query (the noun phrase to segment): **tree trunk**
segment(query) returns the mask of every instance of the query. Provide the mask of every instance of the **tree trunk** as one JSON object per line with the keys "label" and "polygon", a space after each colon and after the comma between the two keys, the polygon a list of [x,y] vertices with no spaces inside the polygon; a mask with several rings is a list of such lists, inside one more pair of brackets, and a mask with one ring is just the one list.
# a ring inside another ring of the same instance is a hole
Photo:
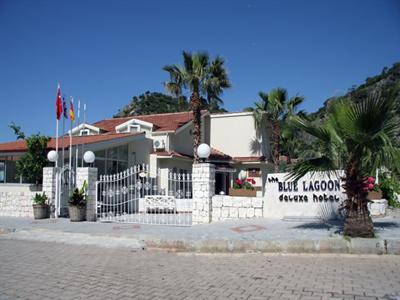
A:
{"label": "tree trunk", "polygon": [[279,121],[275,121],[273,122],[272,123],[272,158],[274,165],[274,172],[277,173],[279,172],[279,153],[280,133],[280,126]]}
{"label": "tree trunk", "polygon": [[368,208],[367,192],[363,191],[363,180],[357,177],[351,169],[346,175],[345,188],[347,196],[346,215],[344,227],[344,234],[351,237],[358,237],[369,238],[374,237],[374,227]]}
{"label": "tree trunk", "polygon": [[197,149],[200,143],[201,135],[201,103],[198,92],[193,92],[190,99],[191,106],[193,114],[193,145],[194,163],[198,163],[199,162],[199,158],[197,153]]}

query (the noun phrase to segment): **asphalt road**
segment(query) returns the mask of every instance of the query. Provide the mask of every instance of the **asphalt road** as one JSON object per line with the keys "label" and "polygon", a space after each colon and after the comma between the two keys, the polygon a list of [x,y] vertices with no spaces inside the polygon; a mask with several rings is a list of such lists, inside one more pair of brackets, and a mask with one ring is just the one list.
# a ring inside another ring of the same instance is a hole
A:
{"label": "asphalt road", "polygon": [[190,299],[400,299],[400,256],[312,255],[272,255],[250,254],[237,255],[217,254],[181,254],[123,249],[110,249],[91,246],[70,245],[55,243],[0,239],[0,299]]}

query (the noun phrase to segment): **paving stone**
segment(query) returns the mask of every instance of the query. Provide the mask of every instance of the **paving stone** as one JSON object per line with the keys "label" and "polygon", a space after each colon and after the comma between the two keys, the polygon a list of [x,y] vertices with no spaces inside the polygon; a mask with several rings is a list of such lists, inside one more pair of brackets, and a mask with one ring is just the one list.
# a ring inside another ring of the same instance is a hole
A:
{"label": "paving stone", "polygon": [[374,299],[383,298],[387,295],[397,295],[400,291],[400,260],[395,256],[346,256],[324,255],[272,255],[250,254],[230,255],[182,254],[148,251],[132,252],[125,248],[102,248],[89,245],[71,245],[56,243],[0,239],[0,299],[92,299],[275,299],[353,299]]}

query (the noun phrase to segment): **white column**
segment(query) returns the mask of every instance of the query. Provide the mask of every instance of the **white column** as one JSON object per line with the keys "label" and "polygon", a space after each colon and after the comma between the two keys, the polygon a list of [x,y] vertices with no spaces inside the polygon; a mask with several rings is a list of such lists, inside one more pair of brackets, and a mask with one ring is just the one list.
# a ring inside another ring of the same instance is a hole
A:
{"label": "white column", "polygon": [[212,197],[215,193],[215,165],[208,163],[201,163],[197,164],[193,164],[192,173],[193,199],[192,224],[197,224],[210,223],[212,220]]}
{"label": "white column", "polygon": [[88,199],[86,205],[86,221],[96,221],[96,184],[98,172],[98,168],[83,167],[85,168],[77,168],[76,181],[76,185],[78,189],[82,188],[85,180],[87,183],[87,193]]}
{"label": "white column", "polygon": [[52,218],[56,217],[56,210],[55,212],[56,206],[56,180],[57,168],[53,167],[47,167],[43,168],[43,180],[42,191],[46,194],[49,199],[50,210],[50,214]]}

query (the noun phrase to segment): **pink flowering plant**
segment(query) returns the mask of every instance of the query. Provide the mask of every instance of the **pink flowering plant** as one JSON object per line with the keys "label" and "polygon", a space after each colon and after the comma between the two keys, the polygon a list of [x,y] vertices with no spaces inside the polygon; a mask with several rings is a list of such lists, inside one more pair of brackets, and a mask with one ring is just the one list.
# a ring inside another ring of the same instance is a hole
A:
{"label": "pink flowering plant", "polygon": [[380,190],[379,185],[375,183],[375,178],[371,176],[370,177],[364,178],[363,183],[363,191],[366,192],[374,191],[378,191]]}
{"label": "pink flowering plant", "polygon": [[236,179],[233,184],[233,188],[236,189],[241,189],[254,190],[255,180],[251,178],[246,178],[248,179]]}

